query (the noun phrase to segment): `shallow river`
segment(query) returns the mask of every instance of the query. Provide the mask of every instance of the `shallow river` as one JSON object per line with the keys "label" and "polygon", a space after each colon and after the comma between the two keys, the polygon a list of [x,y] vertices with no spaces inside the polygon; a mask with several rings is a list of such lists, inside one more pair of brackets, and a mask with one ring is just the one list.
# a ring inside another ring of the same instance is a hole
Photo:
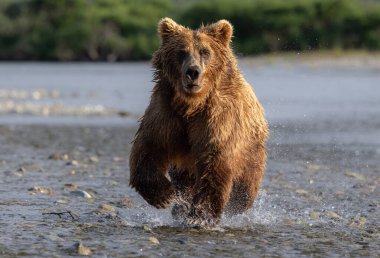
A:
{"label": "shallow river", "polygon": [[305,257],[380,256],[380,69],[370,66],[315,65],[313,61],[294,58],[290,60],[242,60],[240,65],[248,81],[252,84],[265,109],[271,128],[271,135],[268,145],[269,160],[259,197],[253,208],[244,214],[229,219],[224,218],[219,226],[212,230],[185,228],[173,221],[168,210],[157,210],[148,206],[128,185],[128,159],[131,140],[136,130],[137,118],[142,115],[148,102],[151,89],[151,70],[148,63],[102,64],[0,63],[0,210],[0,257],[67,257],[90,251],[93,257],[180,257],[254,257],[258,256],[283,257]]}

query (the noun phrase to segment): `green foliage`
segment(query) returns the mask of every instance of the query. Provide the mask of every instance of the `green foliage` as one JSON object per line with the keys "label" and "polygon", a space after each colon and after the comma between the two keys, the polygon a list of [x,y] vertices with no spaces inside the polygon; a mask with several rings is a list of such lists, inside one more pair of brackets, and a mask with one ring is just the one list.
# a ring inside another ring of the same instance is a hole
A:
{"label": "green foliage", "polygon": [[175,0],[6,0],[0,0],[0,60],[132,60],[149,59],[153,51],[157,48],[159,43],[156,31],[157,22],[160,18],[168,16],[189,27],[196,28],[202,23],[206,24],[222,19],[229,19],[234,26],[235,32],[234,46],[237,52],[245,54],[254,54],[277,51],[297,51],[317,49],[361,49],[380,50],[380,2],[371,0],[213,0],[206,1],[196,0],[185,1]]}
{"label": "green foliage", "polygon": [[194,27],[198,24],[210,22],[223,18],[230,20],[235,28],[235,47],[237,51],[246,54],[254,54],[277,51],[296,51],[318,49],[329,49],[333,48],[352,49],[356,48],[379,49],[380,11],[380,2],[367,2],[352,0],[261,0],[251,1],[245,0],[237,2],[228,0],[219,1],[215,0],[209,1],[197,1],[187,8],[182,17],[184,23]]}

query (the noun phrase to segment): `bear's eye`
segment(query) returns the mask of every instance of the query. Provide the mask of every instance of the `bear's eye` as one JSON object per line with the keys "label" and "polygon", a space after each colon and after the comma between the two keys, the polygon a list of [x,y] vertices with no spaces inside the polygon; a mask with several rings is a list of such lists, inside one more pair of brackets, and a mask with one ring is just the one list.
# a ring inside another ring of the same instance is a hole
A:
{"label": "bear's eye", "polygon": [[178,50],[177,57],[177,58],[179,62],[183,62],[186,58],[188,56],[188,52],[184,50],[180,50],[179,52]]}
{"label": "bear's eye", "polygon": [[199,51],[199,52],[202,59],[207,63],[209,61],[210,57],[210,51],[208,49],[204,48]]}

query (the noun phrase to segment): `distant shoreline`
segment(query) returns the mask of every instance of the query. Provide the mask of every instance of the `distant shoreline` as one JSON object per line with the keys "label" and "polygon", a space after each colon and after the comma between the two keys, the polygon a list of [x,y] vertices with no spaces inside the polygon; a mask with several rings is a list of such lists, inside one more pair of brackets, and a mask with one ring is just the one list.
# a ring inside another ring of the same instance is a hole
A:
{"label": "distant shoreline", "polygon": [[[297,52],[293,51],[285,52],[277,52],[265,54],[253,55],[244,55],[240,53],[235,53],[239,61],[244,63],[255,62],[265,62],[269,63],[300,60],[303,62],[324,62],[328,61],[338,65],[342,64],[346,61],[350,61],[357,60],[363,62],[367,62],[367,65],[374,66],[380,66],[380,51],[352,50],[317,50],[313,51],[301,51]],[[66,63],[89,63],[94,64],[98,63],[103,64],[108,63],[112,64],[133,63],[146,63],[151,61],[149,60],[132,60],[112,61],[98,60],[100,61],[80,60],[61,61],[59,60],[25,60],[1,59],[0,63]]]}
{"label": "distant shoreline", "polygon": [[380,51],[376,51],[372,52],[368,51],[359,51],[355,50],[351,51],[331,51],[325,50],[323,51],[311,51],[289,52],[281,52],[261,55],[253,56],[247,56],[239,57],[240,62],[249,65],[285,64],[290,63],[294,64],[296,62],[308,66],[318,68],[327,68],[332,67],[346,69],[369,69],[380,70]]}

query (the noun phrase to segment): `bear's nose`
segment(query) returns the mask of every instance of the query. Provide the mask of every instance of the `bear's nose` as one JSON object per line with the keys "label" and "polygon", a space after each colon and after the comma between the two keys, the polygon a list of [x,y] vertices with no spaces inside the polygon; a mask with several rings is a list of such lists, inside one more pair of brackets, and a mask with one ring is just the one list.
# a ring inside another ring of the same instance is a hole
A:
{"label": "bear's nose", "polygon": [[193,80],[191,81],[196,81],[194,80],[198,79],[200,72],[200,68],[196,66],[191,66],[193,67],[189,67],[186,72],[186,76],[187,78]]}

